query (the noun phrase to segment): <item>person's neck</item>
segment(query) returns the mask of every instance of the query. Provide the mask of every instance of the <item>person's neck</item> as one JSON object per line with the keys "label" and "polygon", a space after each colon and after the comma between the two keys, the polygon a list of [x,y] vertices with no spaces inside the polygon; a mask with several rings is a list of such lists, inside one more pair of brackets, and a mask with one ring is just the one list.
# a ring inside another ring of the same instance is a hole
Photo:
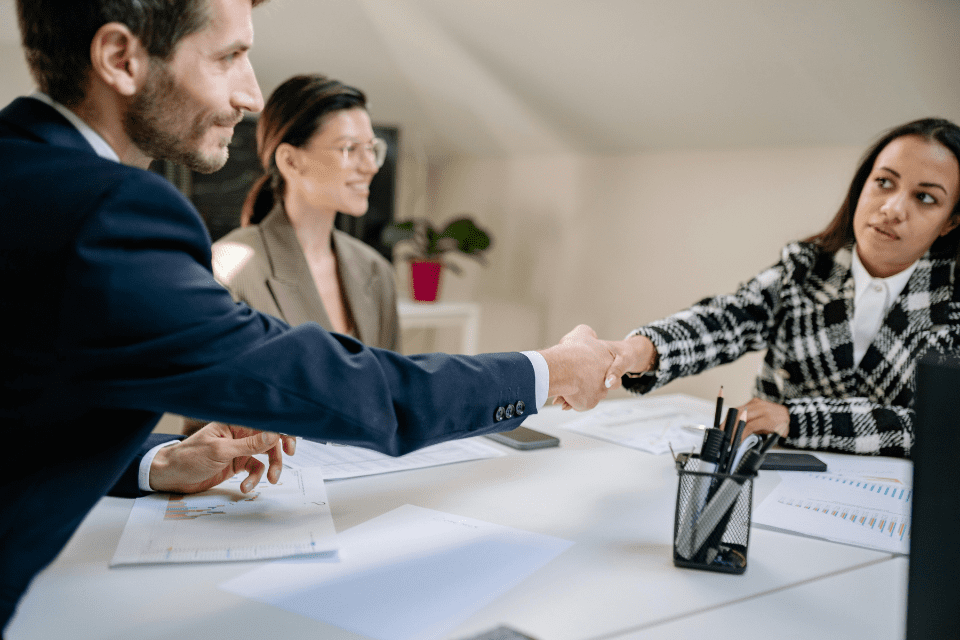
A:
{"label": "person's neck", "polygon": [[123,120],[127,107],[125,100],[114,92],[105,90],[95,83],[91,83],[84,100],[75,107],[69,109],[101,136],[116,153],[123,164],[147,169],[152,159],[141,151],[128,136],[124,127]]}
{"label": "person's neck", "polygon": [[315,258],[332,256],[333,250],[331,241],[332,233],[336,212],[313,208],[306,205],[294,198],[286,197],[283,202],[287,215],[306,256]]}
{"label": "person's neck", "polygon": [[858,259],[870,277],[878,279],[883,279],[891,277],[901,273],[913,265],[915,260],[905,264],[893,263],[874,263],[864,258],[857,247],[855,247]]}

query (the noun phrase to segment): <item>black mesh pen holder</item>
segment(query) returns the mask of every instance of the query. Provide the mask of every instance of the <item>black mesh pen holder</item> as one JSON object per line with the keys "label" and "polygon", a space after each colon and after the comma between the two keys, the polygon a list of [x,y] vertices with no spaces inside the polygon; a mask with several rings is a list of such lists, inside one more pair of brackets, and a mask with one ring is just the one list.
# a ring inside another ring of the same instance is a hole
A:
{"label": "black mesh pen holder", "polygon": [[742,575],[746,571],[751,519],[753,478],[757,475],[735,475],[701,471],[701,460],[697,455],[682,454],[676,457],[676,465],[679,476],[674,525],[673,548],[673,559],[675,566]]}

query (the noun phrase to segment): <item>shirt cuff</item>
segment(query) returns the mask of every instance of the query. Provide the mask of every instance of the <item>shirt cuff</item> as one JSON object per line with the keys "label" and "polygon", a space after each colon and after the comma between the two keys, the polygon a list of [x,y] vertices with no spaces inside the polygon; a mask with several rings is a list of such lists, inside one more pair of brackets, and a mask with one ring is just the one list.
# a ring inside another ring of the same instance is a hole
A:
{"label": "shirt cuff", "polygon": [[181,441],[176,439],[156,446],[147,452],[141,460],[139,468],[138,481],[139,489],[144,492],[154,492],[149,483],[150,471],[153,460],[160,449],[175,444]]}
{"label": "shirt cuff", "polygon": [[520,352],[529,359],[534,369],[535,377],[535,397],[538,411],[545,405],[548,398],[549,386],[549,367],[544,357],[537,351],[524,351]]}

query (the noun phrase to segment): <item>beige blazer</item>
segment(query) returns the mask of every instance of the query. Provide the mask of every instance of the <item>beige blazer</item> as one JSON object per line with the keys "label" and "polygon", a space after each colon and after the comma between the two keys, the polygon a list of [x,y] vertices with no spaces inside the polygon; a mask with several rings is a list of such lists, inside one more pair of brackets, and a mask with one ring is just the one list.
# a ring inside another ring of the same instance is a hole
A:
{"label": "beige blazer", "polygon": [[[316,287],[294,230],[282,206],[277,206],[257,225],[237,228],[213,244],[213,274],[232,294],[236,300],[245,302],[254,308],[282,319],[293,326],[312,321],[332,331],[331,323]],[[356,337],[366,345],[398,351],[401,346],[393,265],[369,245],[338,230],[334,230],[332,235],[342,289],[356,328]]]}

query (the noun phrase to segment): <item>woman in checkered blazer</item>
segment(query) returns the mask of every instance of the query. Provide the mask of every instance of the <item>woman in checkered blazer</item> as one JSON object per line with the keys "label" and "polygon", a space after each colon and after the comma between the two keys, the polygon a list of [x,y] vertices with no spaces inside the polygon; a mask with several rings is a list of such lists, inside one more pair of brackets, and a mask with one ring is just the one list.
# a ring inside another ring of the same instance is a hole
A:
{"label": "woman in checkered blazer", "polygon": [[867,151],[834,220],[821,233],[783,248],[780,261],[731,293],[706,299],[683,311],[635,330],[626,340],[608,343],[619,355],[610,371],[629,390],[643,394],[677,379],[735,360],[747,352],[767,349],[756,384],[755,398],[747,403],[747,433],[777,432],[793,447],[878,455],[909,456],[913,442],[914,373],[918,360],[928,350],[960,350],[960,281],[956,272],[960,257],[960,128],[947,120],[923,119],[892,129]]}

